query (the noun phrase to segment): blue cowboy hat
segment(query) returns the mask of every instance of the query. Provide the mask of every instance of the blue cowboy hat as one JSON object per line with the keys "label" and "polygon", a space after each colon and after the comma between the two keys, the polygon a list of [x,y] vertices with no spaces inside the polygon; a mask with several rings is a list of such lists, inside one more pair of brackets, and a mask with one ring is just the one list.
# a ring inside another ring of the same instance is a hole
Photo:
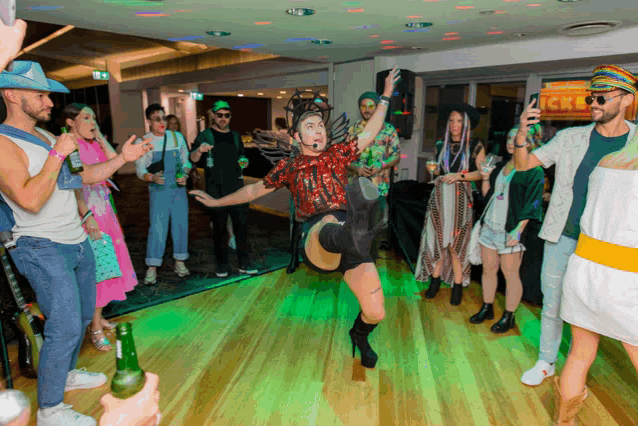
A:
{"label": "blue cowboy hat", "polygon": [[46,78],[46,77],[39,63],[30,61],[13,61],[13,71],[3,71],[0,75],[0,89],[24,89],[37,90],[49,92],[70,93],[70,91],[62,84],[54,80]]}

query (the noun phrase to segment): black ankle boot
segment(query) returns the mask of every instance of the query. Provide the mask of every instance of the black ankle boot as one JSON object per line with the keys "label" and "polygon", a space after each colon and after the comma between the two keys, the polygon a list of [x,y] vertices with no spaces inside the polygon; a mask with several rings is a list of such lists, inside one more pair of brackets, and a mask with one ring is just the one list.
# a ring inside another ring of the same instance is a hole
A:
{"label": "black ankle boot", "polygon": [[484,303],[481,309],[478,313],[474,315],[469,319],[472,324],[478,324],[483,323],[486,319],[490,320],[494,318],[493,304]]}
{"label": "black ankle boot", "polygon": [[434,298],[437,294],[440,288],[441,281],[441,277],[431,277],[430,282],[429,288],[425,294],[425,297],[428,299]]}
{"label": "black ankle boot", "polygon": [[502,318],[490,328],[491,331],[498,334],[507,332],[515,326],[515,320],[514,313],[506,310],[503,314]]}
{"label": "black ankle boot", "polygon": [[350,335],[353,347],[353,359],[355,355],[355,348],[359,348],[361,355],[361,364],[365,367],[370,368],[374,368],[378,360],[378,356],[371,347],[368,341],[368,336],[377,326],[377,324],[366,324],[361,318],[361,312],[357,317],[352,328],[350,329],[349,334]]}
{"label": "black ankle boot", "polygon": [[453,286],[452,291],[450,302],[451,305],[456,306],[460,305],[461,301],[462,301],[463,285],[461,284],[456,284],[456,282]]}

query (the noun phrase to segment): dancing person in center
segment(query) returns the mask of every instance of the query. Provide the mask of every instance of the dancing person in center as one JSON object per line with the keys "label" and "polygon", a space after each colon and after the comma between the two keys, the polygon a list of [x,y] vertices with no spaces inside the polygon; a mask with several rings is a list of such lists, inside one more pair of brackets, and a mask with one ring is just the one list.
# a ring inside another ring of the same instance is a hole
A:
{"label": "dancing person in center", "polygon": [[301,154],[282,159],[262,181],[247,186],[220,199],[215,199],[201,191],[192,191],[198,200],[211,207],[246,203],[283,187],[288,187],[293,195],[297,220],[305,222],[300,250],[307,266],[319,273],[342,272],[346,282],[357,298],[361,309],[349,333],[353,346],[353,353],[357,346],[361,353],[361,362],[364,367],[375,368],[378,357],[368,342],[368,336],[385,316],[383,291],[377,270],[369,254],[372,242],[386,223],[380,210],[378,189],[367,179],[361,178],[349,185],[347,178],[347,165],[357,158],[358,154],[373,142],[382,125],[395,84],[399,77],[399,70],[395,68],[389,74],[385,81],[384,93],[375,112],[363,132],[356,136],[349,137],[343,142],[328,146],[327,134],[324,121],[325,108],[313,100],[303,102],[294,109],[292,130],[294,139],[300,144]]}
{"label": "dancing person in center", "polygon": [[535,106],[535,101],[522,112],[513,161],[518,172],[541,166],[548,168],[555,164],[555,181],[548,209],[539,237],[545,240],[541,278],[541,287],[543,295],[540,329],[540,351],[537,363],[522,375],[521,382],[529,386],[538,386],[548,377],[553,376],[563,334],[563,323],[560,314],[563,278],[569,258],[576,248],[580,232],[580,219],[585,206],[590,175],[602,158],[623,148],[636,132],[636,126],[624,118],[626,111],[635,101],[637,79],[628,71],[613,65],[603,65],[594,69],[590,89],[592,95],[585,98],[586,103],[591,105],[591,116],[592,124],[564,129],[545,145],[529,153],[526,144],[527,125],[539,123],[541,110]]}
{"label": "dancing person in center", "polygon": [[[138,282],[120,224],[111,202],[110,196],[111,192],[110,185],[107,179],[92,185],[84,184],[78,198],[79,213],[84,219],[84,228],[91,239],[96,240],[101,239],[101,233],[108,234],[112,241],[122,276],[97,283],[96,308],[90,328],[91,341],[98,351],[107,351],[111,350],[111,344],[104,334],[103,329],[112,330],[117,325],[103,318],[102,311],[107,304],[115,300],[119,301],[126,300],[126,293],[132,291]],[[95,114],[91,108],[84,104],[73,103],[66,106],[62,112],[62,117],[67,128],[72,135],[77,140],[81,159],[84,164],[95,164],[105,162],[117,156],[116,151],[103,135],[98,127]]]}
{"label": "dancing person in center", "polygon": [[485,150],[483,145],[478,139],[471,139],[471,130],[477,126],[480,120],[480,115],[474,107],[464,104],[443,106],[441,113],[448,117],[444,140],[436,143],[436,153],[440,177],[435,180],[426,215],[420,246],[415,275],[416,281],[425,282],[430,277],[430,285],[424,296],[429,299],[435,297],[439,290],[442,278],[445,283],[453,282],[450,304],[455,305],[461,304],[463,288],[470,284],[470,264],[467,250],[474,222],[473,209],[472,181],[478,181],[482,179],[479,169],[485,158]]}
{"label": "dancing person in center", "polygon": [[[490,330],[495,333],[504,333],[515,326],[514,314],[522,298],[523,287],[520,275],[520,267],[524,259],[523,252],[533,243],[532,236],[528,231],[530,221],[542,223],[542,197],[544,185],[544,173],[540,166],[524,172],[516,172],[511,156],[514,152],[514,143],[518,129],[517,125],[508,134],[506,146],[510,159],[497,164],[493,171],[482,168],[482,194],[488,202],[483,219],[478,242],[481,246],[483,305],[479,312],[470,318],[470,323],[479,324],[494,317],[493,305],[498,284],[497,274],[500,267],[506,280],[506,308],[501,319],[492,326]],[[536,149],[543,141],[543,132],[539,124],[530,128],[527,134],[528,150]]]}

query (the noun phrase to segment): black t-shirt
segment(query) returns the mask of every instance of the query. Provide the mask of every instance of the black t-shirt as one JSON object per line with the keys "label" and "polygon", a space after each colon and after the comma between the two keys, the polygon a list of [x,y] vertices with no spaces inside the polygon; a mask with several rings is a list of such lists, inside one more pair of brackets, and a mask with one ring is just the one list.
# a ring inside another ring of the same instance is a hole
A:
{"label": "black t-shirt", "polygon": [[[240,167],[238,163],[239,157],[245,155],[245,151],[241,138],[236,144],[234,133],[231,131],[223,133],[211,128],[199,133],[193,144],[191,151],[195,151],[200,147],[202,143],[210,143],[209,138],[204,136],[205,133],[212,131],[214,140],[213,147],[209,152],[202,155],[200,161],[196,163],[197,167],[205,169],[206,192],[212,196],[218,198],[231,194],[244,186]],[[213,167],[208,167],[208,155],[212,155]]]}

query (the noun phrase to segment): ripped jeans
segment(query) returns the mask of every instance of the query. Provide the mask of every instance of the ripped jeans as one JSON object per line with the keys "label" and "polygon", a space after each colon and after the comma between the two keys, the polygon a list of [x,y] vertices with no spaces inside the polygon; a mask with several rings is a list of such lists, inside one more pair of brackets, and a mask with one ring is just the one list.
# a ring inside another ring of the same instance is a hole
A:
{"label": "ripped jeans", "polygon": [[569,258],[574,252],[578,241],[562,235],[557,243],[546,241],[544,245],[544,254],[541,275],[541,288],[543,295],[543,306],[541,316],[540,351],[539,359],[549,363],[555,363],[562,339],[563,329],[563,321],[560,317],[560,309],[562,294],[562,284]]}

